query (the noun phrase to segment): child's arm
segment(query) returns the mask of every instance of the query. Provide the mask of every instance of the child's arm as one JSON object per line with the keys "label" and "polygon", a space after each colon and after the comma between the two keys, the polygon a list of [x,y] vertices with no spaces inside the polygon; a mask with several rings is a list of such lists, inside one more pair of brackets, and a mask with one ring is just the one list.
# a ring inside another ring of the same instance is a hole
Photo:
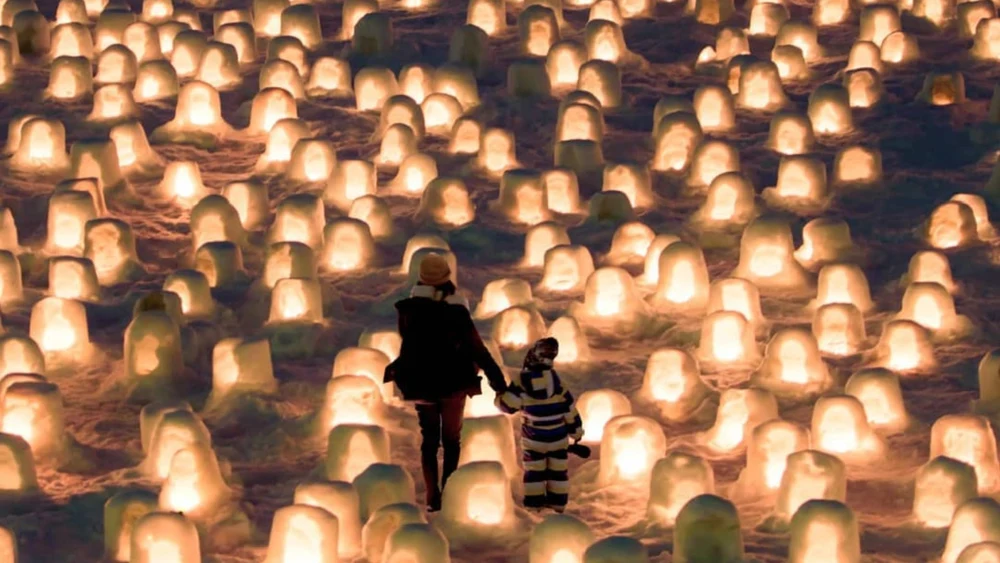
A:
{"label": "child's arm", "polygon": [[494,403],[501,411],[510,414],[518,412],[522,407],[523,403],[520,392],[520,388],[516,385],[507,386],[507,390],[497,395]]}
{"label": "child's arm", "polygon": [[584,433],[581,418],[575,406],[575,400],[570,391],[565,389],[564,393],[565,407],[566,405],[565,421],[568,433],[570,437],[577,441],[581,439]]}

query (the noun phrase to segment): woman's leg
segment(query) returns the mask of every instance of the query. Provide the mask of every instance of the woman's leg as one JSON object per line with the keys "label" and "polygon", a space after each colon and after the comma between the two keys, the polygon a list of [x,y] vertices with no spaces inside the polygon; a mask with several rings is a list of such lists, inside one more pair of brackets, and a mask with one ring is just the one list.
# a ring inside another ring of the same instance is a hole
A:
{"label": "woman's leg", "polygon": [[442,439],[444,452],[443,457],[443,464],[441,480],[442,491],[448,479],[458,466],[461,448],[461,433],[467,396],[463,393],[442,399],[441,404]]}
{"label": "woman's leg", "polygon": [[426,490],[426,501],[428,506],[436,508],[440,506],[441,491],[438,480],[438,462],[437,457],[439,446],[441,442],[441,406],[437,403],[417,403],[416,407],[422,439],[421,448],[421,461]]}

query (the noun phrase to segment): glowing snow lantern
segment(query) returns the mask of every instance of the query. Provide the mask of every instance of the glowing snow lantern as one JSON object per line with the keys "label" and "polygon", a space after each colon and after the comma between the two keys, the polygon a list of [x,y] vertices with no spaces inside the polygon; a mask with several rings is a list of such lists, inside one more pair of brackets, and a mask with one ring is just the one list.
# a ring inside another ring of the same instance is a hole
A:
{"label": "glowing snow lantern", "polygon": [[744,495],[757,496],[772,494],[778,491],[787,468],[787,458],[792,454],[809,448],[809,434],[807,430],[791,422],[775,419],[760,424],[750,431],[747,440],[747,463],[737,482],[737,486]]}
{"label": "glowing snow lantern", "polygon": [[867,186],[876,184],[882,180],[882,159],[880,151],[860,146],[851,146],[840,150],[834,160],[833,173],[833,184],[841,186]]}
{"label": "glowing snow lantern", "polygon": [[289,278],[311,279],[316,277],[317,268],[314,254],[311,248],[302,243],[292,241],[275,243],[269,245],[263,273],[261,277],[265,287],[272,289],[279,280]]}
{"label": "glowing snow lantern", "polygon": [[966,501],[958,507],[948,531],[947,539],[941,559],[941,563],[959,563],[961,553],[967,548],[981,542],[997,542],[1000,538],[1000,528],[997,524],[1000,518],[1000,506],[995,499],[985,497],[978,497]]}
{"label": "glowing snow lantern", "polygon": [[210,139],[217,139],[229,133],[232,129],[222,118],[220,100],[218,90],[205,82],[193,81],[184,84],[179,93],[174,119],[155,130],[151,136],[155,140],[202,143]]}
{"label": "glowing snow lantern", "polygon": [[584,289],[584,298],[582,303],[574,303],[569,313],[585,324],[607,328],[614,327],[624,330],[637,329],[647,317],[649,313],[648,307],[637,293],[634,280],[625,270],[615,267],[604,267],[593,272],[587,279]]}
{"label": "glowing snow lantern", "polygon": [[719,176],[729,173],[738,173],[740,169],[739,152],[731,145],[723,141],[715,140],[705,140],[698,145],[691,158],[691,165],[687,181],[690,186],[697,188],[708,186]]}
{"label": "glowing snow lantern", "polygon": [[552,247],[544,253],[543,276],[538,286],[543,290],[564,293],[582,291],[595,270],[593,260],[589,251],[585,246],[565,244]]}
{"label": "glowing snow lantern", "polygon": [[138,108],[132,96],[131,88],[118,84],[110,84],[100,87],[94,94],[94,105],[92,111],[87,119],[94,122],[109,122],[138,116]]}
{"label": "glowing snow lantern", "polygon": [[599,389],[583,392],[577,399],[576,405],[582,420],[584,432],[583,440],[589,443],[599,443],[603,439],[605,426],[613,418],[632,414],[631,404],[625,394],[609,389]]}
{"label": "glowing snow lantern", "polygon": [[104,6],[99,2],[92,2],[93,6],[89,5],[82,0],[60,0],[56,9],[55,21],[57,24],[74,23],[85,23],[89,22],[88,8],[92,7],[96,10],[92,15],[96,17]]}
{"label": "glowing snow lantern", "polygon": [[323,227],[325,223],[325,211],[321,200],[313,194],[294,194],[287,197],[278,203],[275,215],[268,238],[269,242],[300,242],[314,249],[321,249],[323,238]]}
{"label": "glowing snow lantern", "polygon": [[294,143],[285,174],[289,179],[306,182],[322,182],[328,180],[337,164],[337,157],[335,149],[330,141],[312,138],[303,138]]}
{"label": "glowing snow lantern", "polygon": [[860,69],[846,73],[844,79],[844,87],[848,91],[850,107],[867,108],[876,104],[883,97],[883,88],[880,76],[877,72],[871,69]]}
{"label": "glowing snow lantern", "polygon": [[919,525],[929,528],[943,528],[951,525],[957,508],[969,500],[977,497],[977,481],[975,469],[966,463],[949,457],[939,456],[933,458],[920,468],[916,474],[912,516]]}
{"label": "glowing snow lantern", "polygon": [[318,432],[325,437],[335,426],[345,424],[368,425],[381,423],[385,407],[382,397],[381,384],[366,375],[343,375],[330,379],[326,387],[325,402],[319,416]]}
{"label": "glowing snow lantern", "polygon": [[62,398],[57,386],[48,382],[21,381],[7,387],[0,405],[0,432],[18,436],[27,442],[36,461],[61,461],[67,453],[72,438],[66,433]]}
{"label": "glowing snow lantern", "polygon": [[664,249],[659,258],[659,274],[658,283],[650,302],[659,310],[695,314],[701,314],[707,305],[709,289],[709,276],[703,253],[699,247],[683,242],[675,242]]}
{"label": "glowing snow lantern", "polygon": [[180,300],[181,310],[186,319],[205,318],[210,317],[215,310],[215,306],[210,291],[209,279],[202,272],[195,270],[183,269],[172,272],[164,281],[163,290],[177,295]]}
{"label": "glowing snow lantern", "polygon": [[505,30],[506,24],[505,5],[503,0],[470,0],[467,11],[467,24],[480,28],[488,35],[495,35]]}
{"label": "glowing snow lantern", "polygon": [[587,140],[600,142],[603,136],[604,124],[600,109],[584,103],[570,103],[562,107],[559,114],[559,119],[556,127],[555,142],[559,142],[571,140]]}
{"label": "glowing snow lantern", "polygon": [[93,264],[87,259],[68,256],[60,256],[51,259],[49,263],[49,286],[51,294],[56,298],[86,301],[98,301],[100,294],[99,286]]}
{"label": "glowing snow lantern", "polygon": [[627,196],[632,207],[636,209],[644,209],[652,206],[654,201],[649,170],[646,166],[642,165],[623,163],[608,163],[604,168],[603,174],[602,191],[618,191],[623,193]]}
{"label": "glowing snow lantern", "polygon": [[732,276],[747,279],[763,290],[798,289],[805,287],[807,283],[805,270],[793,259],[793,247],[791,231],[787,223],[779,220],[765,218],[753,220],[744,230],[740,245],[740,260]]}
{"label": "glowing snow lantern", "polygon": [[749,64],[740,72],[738,92],[736,99],[737,106],[749,109],[772,111],[779,109],[787,103],[787,99],[783,90],[779,73],[777,66],[773,62],[765,61],[758,61]]}
{"label": "glowing snow lantern", "polygon": [[280,17],[280,35],[298,38],[306,49],[313,50],[320,46],[322,42],[322,33],[320,27],[319,17],[315,7],[309,4],[294,4],[282,10]]}
{"label": "glowing snow lantern", "polygon": [[822,500],[844,502],[846,495],[846,469],[843,461],[833,455],[814,450],[801,450],[788,455],[784,472],[781,481],[775,508],[775,513],[780,520],[786,522],[792,518],[802,506],[811,501]]}
{"label": "glowing snow lantern", "polygon": [[978,30],[979,25],[982,21],[991,19],[996,17],[996,9],[991,2],[975,1],[958,4],[956,7],[956,13],[958,21],[960,36],[964,38],[974,38]]}
{"label": "glowing snow lantern", "polygon": [[191,206],[207,195],[207,190],[202,181],[200,170],[197,162],[187,161],[175,161],[169,163],[165,170],[163,179],[160,186],[163,196],[176,201],[185,206]]}
{"label": "glowing snow lantern", "polygon": [[778,45],[771,52],[771,60],[777,68],[780,78],[784,81],[793,81],[807,79],[810,73],[801,49],[793,45]]}
{"label": "glowing snow lantern", "polygon": [[789,18],[788,10],[782,3],[757,3],[751,8],[748,30],[749,35],[765,37],[774,37],[778,32],[781,27]]}
{"label": "glowing snow lantern", "polygon": [[623,415],[611,419],[606,424],[601,441],[599,482],[605,485],[616,484],[638,484],[647,485],[654,465],[666,452],[666,438],[659,424],[648,418],[631,415]]}
{"label": "glowing snow lantern", "polygon": [[813,305],[820,306],[834,304],[852,304],[862,312],[869,312],[874,306],[871,297],[868,281],[862,269],[858,266],[853,264],[833,263],[824,266],[819,273],[817,287],[817,297]]}
{"label": "glowing snow lantern", "polygon": [[139,67],[133,92],[133,96],[136,102],[142,103],[172,97],[178,94],[179,90],[177,74],[170,63],[166,61],[156,60],[142,63]]}
{"label": "glowing snow lantern", "polygon": [[417,140],[423,138],[425,131],[425,126],[422,112],[418,103],[408,95],[398,94],[387,99],[383,105],[378,130],[384,136],[389,127],[396,124],[402,124],[409,128]]}
{"label": "glowing snow lantern", "polygon": [[[648,286],[650,285],[654,286],[659,283],[660,273],[660,258],[665,249],[674,243],[680,240],[676,235],[668,234],[655,235],[656,236],[647,242],[642,240],[646,247],[646,252],[643,259],[644,265],[643,274],[637,279],[640,284]],[[635,248],[636,252],[640,248]]]}
{"label": "glowing snow lantern", "polygon": [[274,393],[277,389],[278,383],[274,378],[271,360],[271,349],[268,339],[259,339],[226,338],[219,341],[212,350],[212,379],[213,387],[211,399],[219,400],[231,393]]}
{"label": "glowing snow lantern", "polygon": [[576,87],[579,79],[580,68],[588,58],[586,48],[577,42],[570,40],[555,42],[548,50],[546,56],[546,67],[552,88]]}
{"label": "glowing snow lantern", "polygon": [[[615,2],[610,0],[598,0],[592,3],[587,21],[602,20],[606,20],[618,24],[619,26],[623,25],[624,21],[619,5]],[[645,5],[645,2],[640,3]]]}
{"label": "glowing snow lantern", "polygon": [[989,220],[988,213],[985,201],[982,196],[966,193],[960,193],[952,196],[951,201],[963,203],[971,209],[975,221],[977,233],[980,240],[990,240],[996,238],[996,232]]}
{"label": "glowing snow lantern", "polygon": [[53,193],[49,200],[47,223],[47,237],[46,246],[49,251],[55,254],[78,256],[82,254],[84,243],[84,232],[86,222],[96,217],[98,212],[90,193],[72,190]]}
{"label": "glowing snow lantern", "polygon": [[995,541],[985,541],[971,544],[960,552],[956,563],[990,563],[994,561],[1000,561],[1000,544]]}
{"label": "glowing snow lantern", "polygon": [[383,397],[388,401],[393,395],[392,384],[382,384],[383,376],[386,367],[389,363],[389,358],[379,350],[359,347],[349,347],[341,349],[335,358],[332,370],[332,379],[348,375],[362,375],[382,385]]}
{"label": "glowing snow lantern", "polygon": [[956,290],[956,285],[952,276],[950,265],[948,259],[943,253],[936,251],[921,251],[914,254],[909,263],[908,271],[901,280],[901,284],[907,286],[914,283],[937,283],[953,294]]}
{"label": "glowing snow lantern", "polygon": [[816,339],[819,350],[825,354],[833,356],[848,356],[858,353],[864,346],[867,340],[863,316],[856,306],[846,303],[832,303],[818,307],[815,313],[812,324],[812,332]]}
{"label": "glowing snow lantern", "polygon": [[501,212],[513,222],[534,225],[549,219],[550,213],[548,208],[542,176],[538,171],[527,169],[504,170],[501,180],[499,198],[495,205]]}
{"label": "glowing snow lantern", "polygon": [[46,96],[60,100],[75,100],[90,94],[93,90],[89,60],[83,57],[69,56],[61,56],[52,61],[49,83],[45,91]]}
{"label": "glowing snow lantern", "polygon": [[[279,120],[294,119],[298,117],[295,99],[283,88],[267,88],[258,92],[254,98],[252,104],[249,127],[246,131],[250,134],[268,134]],[[290,150],[290,146],[285,150]]]}
{"label": "glowing snow lantern", "polygon": [[367,521],[375,512],[384,507],[399,503],[406,503],[413,504],[415,495],[414,483],[408,471],[397,465],[375,463],[368,467],[353,483],[359,494],[360,502],[360,512],[362,521]]}
{"label": "glowing snow lantern", "polygon": [[374,254],[374,242],[367,224],[357,219],[341,218],[327,225],[324,231],[324,243],[321,263],[328,269],[334,271],[352,271],[365,267],[371,260]]}
{"label": "glowing snow lantern", "polygon": [[65,128],[60,121],[42,118],[35,118],[27,120],[20,128],[20,141],[8,164],[14,169],[25,172],[48,173],[55,173],[64,170],[69,163],[67,157],[65,147]]}
{"label": "glowing snow lantern", "polygon": [[816,339],[808,330],[796,328],[789,328],[780,331],[774,335],[766,347],[764,360],[752,377],[758,384],[780,395],[799,396],[823,392],[833,384],[827,365],[822,360]]}
{"label": "glowing snow lantern", "polygon": [[323,319],[321,290],[317,280],[311,279],[286,278],[277,281],[272,289],[269,319],[268,323],[305,323],[310,324],[321,323]]}
{"label": "glowing snow lantern", "polygon": [[956,314],[953,298],[944,287],[937,283],[917,282],[909,285],[903,295],[901,309],[896,318],[903,320],[910,320],[919,324],[930,331],[937,339],[946,339],[959,338],[968,334],[972,329],[971,322],[966,316]]}
{"label": "glowing snow lantern", "polygon": [[85,226],[85,233],[84,256],[93,262],[100,282],[102,286],[114,285],[128,278],[134,270],[138,269],[134,240],[131,229],[127,224],[115,219],[94,219],[87,222]]}
{"label": "glowing snow lantern", "polygon": [[593,94],[598,100],[603,108],[615,108],[621,105],[622,101],[621,70],[612,62],[600,60],[589,60],[580,67],[577,88]]}
{"label": "glowing snow lantern", "polygon": [[510,479],[516,479],[520,473],[513,431],[510,418],[499,413],[486,416],[466,417],[462,429],[461,443],[462,445],[459,466],[481,461],[488,461],[499,462]]}
{"label": "glowing snow lantern", "polygon": [[93,39],[86,25],[79,23],[73,22],[71,23],[60,23],[52,27],[50,57],[54,60],[61,57],[80,57],[93,60],[94,50]]}
{"label": "glowing snow lantern", "polygon": [[695,213],[691,220],[693,224],[708,230],[716,230],[728,227],[743,227],[756,213],[754,202],[754,190],[747,178],[738,172],[725,172],[715,176],[708,185],[708,192],[704,203]]}
{"label": "glowing snow lantern", "polygon": [[159,503],[161,509],[180,512],[196,520],[211,518],[230,499],[231,493],[222,476],[215,453],[208,447],[186,447],[177,451],[171,459],[167,475],[160,492]]}
{"label": "glowing snow lantern", "polygon": [[360,70],[354,78],[354,90],[358,111],[380,110],[387,99],[397,94],[399,89],[395,75],[389,69],[378,67],[367,67]]}
{"label": "glowing snow lantern", "polygon": [[114,144],[122,170],[127,174],[146,174],[158,172],[162,169],[163,165],[159,155],[152,150],[141,122],[137,120],[129,120],[116,125],[110,130],[109,135]]}
{"label": "glowing snow lantern", "polygon": [[788,155],[781,158],[778,170],[777,185],[772,188],[766,188],[761,196],[770,204],[804,212],[824,208],[829,199],[826,168],[823,162],[813,157],[798,155]]}
{"label": "glowing snow lantern", "polygon": [[245,275],[243,264],[243,257],[241,247],[230,241],[207,242],[196,250],[194,258],[195,268],[205,274],[209,281],[211,287],[227,287],[243,279]]}
{"label": "glowing snow lantern", "polygon": [[201,64],[202,56],[209,41],[206,35],[199,31],[191,29],[184,29],[174,36],[170,51],[170,62],[180,79],[190,79],[195,77]]}
{"label": "glowing snow lantern", "polygon": [[857,398],[847,395],[820,397],[815,403],[812,419],[812,436],[815,448],[842,458],[851,463],[871,461],[884,453],[885,445],[869,426],[863,404]]}
{"label": "glowing snow lantern", "polygon": [[537,310],[524,306],[514,306],[506,309],[496,315],[493,321],[492,338],[501,348],[511,350],[523,350],[545,335],[546,331],[545,322]]}
{"label": "glowing snow lantern", "polygon": [[535,525],[531,533],[528,546],[529,560],[533,563],[581,563],[585,552],[594,541],[594,534],[585,523],[572,516],[560,514],[547,515],[540,523]]}
{"label": "glowing snow lantern", "polygon": [[945,456],[968,464],[975,469],[979,494],[986,495],[994,493],[1000,486],[1000,464],[997,460],[996,440],[989,420],[981,416],[955,414],[942,416],[935,421],[931,429],[931,439],[930,458]]}
{"label": "glowing snow lantern", "polygon": [[807,22],[795,20],[789,20],[784,23],[778,31],[775,40],[775,45],[778,46],[790,45],[798,48],[801,52],[806,62],[813,62],[822,56],[822,51],[818,43],[817,36],[817,29]]}
{"label": "glowing snow lantern", "polygon": [[366,522],[362,531],[362,550],[368,561],[381,561],[384,551],[387,546],[388,540],[397,530],[408,524],[420,524],[426,521],[422,512],[417,506],[407,503],[398,503],[385,506],[372,512],[371,516]]}
{"label": "glowing snow lantern", "polygon": [[29,332],[32,339],[38,342],[43,352],[61,354],[78,353],[85,349],[89,341],[89,332],[87,326],[86,310],[82,304],[76,301],[63,299],[56,297],[48,297],[39,301],[32,307]]}
{"label": "glowing snow lantern", "polygon": [[512,168],[516,167],[515,144],[513,133],[502,129],[493,128],[484,130],[482,134],[478,159],[478,164],[491,174],[499,175]]}
{"label": "glowing snow lantern", "polygon": [[[451,254],[449,244],[438,236],[427,234],[417,234],[410,238],[407,243],[403,256],[400,272],[404,273],[408,273],[414,270],[418,265],[417,254],[423,250],[431,250],[438,254],[446,255]],[[454,275],[454,267],[452,271]]]}
{"label": "glowing snow lantern", "polygon": [[647,508],[647,518],[653,523],[666,527],[673,526],[681,509],[692,499],[701,495],[715,493],[715,481],[714,472],[710,464],[700,457],[678,451],[673,451],[654,465],[651,476],[650,493]]}
{"label": "glowing snow lantern", "polygon": [[417,137],[409,126],[399,123],[388,126],[384,133],[381,141],[379,154],[374,159],[374,163],[384,166],[398,166],[406,158],[417,153]]}
{"label": "glowing snow lantern", "polygon": [[340,424],[333,427],[329,433],[327,451],[324,463],[324,473],[327,479],[333,481],[352,481],[373,463],[389,463],[389,437],[382,427],[373,425]]}
{"label": "glowing snow lantern", "polygon": [[1000,350],[994,349],[984,355],[978,366],[978,377],[979,399],[972,404],[977,412],[991,413],[995,411],[1000,400]]}
{"label": "glowing snow lantern", "polygon": [[23,295],[23,286],[21,276],[21,268],[19,260],[10,250],[0,250],[0,303],[8,304],[21,299]]}
{"label": "glowing snow lantern", "polygon": [[631,55],[627,49],[621,27],[617,24],[608,20],[596,19],[588,22],[584,30],[586,46],[589,60],[597,60],[617,63]]}
{"label": "glowing snow lantern", "polygon": [[753,328],[762,326],[765,320],[761,309],[759,292],[753,283],[739,278],[725,278],[713,282],[709,288],[707,310],[709,314],[719,311],[731,311],[741,314]]}
{"label": "glowing snow lantern", "polygon": [[182,513],[152,511],[138,519],[132,528],[129,563],[196,563],[201,560],[201,552],[198,531],[193,522]]}
{"label": "glowing snow lantern", "polygon": [[698,362],[692,355],[680,349],[674,348],[662,348],[653,352],[647,362],[640,394],[647,400],[654,401],[662,415],[671,420],[685,420],[696,410],[700,408],[711,392],[710,388],[702,381]]}
{"label": "glowing snow lantern", "polygon": [[144,516],[157,510],[157,496],[144,490],[130,490],[118,493],[110,497],[105,504],[103,514],[105,552],[108,558],[115,561],[129,561],[131,556],[131,536],[137,522]]}
{"label": "glowing snow lantern", "polygon": [[213,194],[204,197],[194,206],[191,212],[190,226],[195,250],[208,243],[226,241],[241,244],[246,237],[236,209],[230,204],[228,200],[220,195]]}
{"label": "glowing snow lantern", "polygon": [[[296,506],[307,506],[321,509],[336,519],[337,528],[336,532],[337,540],[336,553],[343,558],[349,558],[358,555],[361,549],[362,533],[362,524],[359,517],[359,505],[360,501],[357,492],[351,484],[343,482],[318,483],[304,483],[296,487],[293,501]],[[286,533],[286,540],[291,538]]]}
{"label": "glowing snow lantern", "polygon": [[881,60],[881,52],[879,46],[869,41],[857,41],[851,47],[845,72],[848,72],[865,69],[872,70],[877,74],[883,73],[883,64]]}
{"label": "glowing snow lantern", "polygon": [[876,355],[878,359],[878,365],[897,372],[923,371],[931,368],[936,365],[931,339],[931,332],[915,322],[907,320],[894,320],[885,324],[880,338],[876,347]]}
{"label": "glowing snow lantern", "polygon": [[802,505],[791,519],[790,528],[789,562],[800,563],[841,563],[858,562],[862,559],[857,519],[851,509],[841,502],[834,500],[810,500]]}
{"label": "glowing snow lantern", "polygon": [[264,563],[281,563],[292,561],[307,563],[336,563],[340,560],[338,553],[338,518],[322,508],[306,505],[294,504],[275,511],[266,557]]}
{"label": "glowing snow lantern", "polygon": [[268,131],[268,136],[264,152],[259,158],[255,167],[257,171],[266,173],[287,172],[294,148],[300,140],[308,138],[311,134],[308,125],[302,120],[295,118],[282,118],[278,118],[273,121],[266,117],[269,124],[264,124]]}
{"label": "glowing snow lantern", "polygon": [[423,153],[416,152],[405,157],[400,164],[399,169],[393,183],[396,187],[410,194],[421,194],[431,182],[438,177],[437,163],[431,155]]}
{"label": "glowing snow lantern", "polygon": [[860,15],[860,23],[858,39],[862,41],[869,41],[880,46],[889,34],[902,30],[899,12],[895,6],[881,5],[871,5],[863,8]]}
{"label": "glowing snow lantern", "polygon": [[406,66],[400,70],[398,80],[401,94],[408,97],[419,106],[433,90],[433,75],[435,70],[432,66],[422,63],[414,63]]}
{"label": "glowing snow lantern", "polygon": [[702,323],[701,336],[697,355],[700,361],[709,363],[726,365],[750,363],[759,359],[760,354],[754,339],[754,328],[740,312],[734,311],[717,311],[707,316]]}
{"label": "glowing snow lantern", "polygon": [[513,306],[529,305],[533,303],[531,288],[527,281],[511,278],[503,278],[489,282],[485,287],[480,301],[474,313],[475,318],[482,319],[488,319]]}
{"label": "glowing snow lantern", "polygon": [[100,53],[97,60],[96,76],[94,80],[97,84],[103,85],[130,83],[135,81],[137,72],[137,62],[135,54],[124,45],[112,45]]}
{"label": "glowing snow lantern", "polygon": [[528,6],[518,17],[518,28],[519,42],[521,50],[529,55],[540,57],[545,56],[553,44],[559,40],[559,25],[554,12],[546,6],[536,5]]}
{"label": "glowing snow lantern", "polygon": [[23,336],[10,333],[0,336],[0,376],[19,373],[45,374],[45,364],[44,355],[39,346],[33,339]]}
{"label": "glowing snow lantern", "polygon": [[[453,135],[451,152],[472,153],[478,152],[480,145],[480,138],[482,134],[478,122],[471,118],[461,119],[462,109],[461,105],[455,97],[449,94],[439,93],[431,93],[420,103],[427,131],[439,135]],[[460,122],[464,128],[459,127]]]}
{"label": "glowing snow lantern", "polygon": [[309,78],[305,86],[310,97],[321,97],[341,95],[346,96],[352,94],[351,69],[348,61],[333,57],[320,57],[314,61],[311,67]]}
{"label": "glowing snow lantern", "polygon": [[275,88],[284,89],[297,100],[305,97],[305,89],[299,69],[293,63],[283,59],[277,58],[267,61],[261,68],[258,81],[258,89]]}
{"label": "glowing snow lantern", "polygon": [[419,207],[417,213],[417,217],[426,218],[443,227],[460,227],[471,223],[475,216],[475,208],[464,182],[460,178],[439,177],[430,181],[423,190]]}
{"label": "glowing snow lantern", "polygon": [[1000,60],[1000,42],[997,38],[1000,33],[1000,19],[994,17],[981,20],[976,24],[971,52],[972,56],[981,60],[990,60],[995,61]]}
{"label": "glowing snow lantern", "polygon": [[812,220],[804,226],[802,231],[803,243],[795,252],[795,257],[804,267],[813,268],[833,262],[846,261],[856,257],[860,252],[851,239],[850,227],[845,221],[821,217]]}
{"label": "glowing snow lantern", "polygon": [[853,128],[850,99],[847,89],[842,86],[834,84],[825,84],[812,91],[809,98],[808,113],[814,132],[823,135],[835,135],[847,133]]}
{"label": "glowing snow lantern", "polygon": [[179,327],[165,310],[148,310],[136,315],[124,332],[124,349],[125,375],[142,390],[155,394],[162,388],[169,388],[171,379],[182,369],[182,353]]}
{"label": "glowing snow lantern", "polygon": [[886,36],[881,47],[881,57],[882,61],[894,64],[908,63],[919,58],[920,52],[916,37],[903,31],[895,31]]}
{"label": "glowing snow lantern", "polygon": [[254,62],[257,58],[256,40],[253,27],[250,22],[242,21],[231,21],[218,26],[215,33],[215,41],[232,46],[236,53],[238,63],[242,65]]}
{"label": "glowing snow lantern", "polygon": [[[529,229],[525,235],[524,256],[521,263],[524,267],[537,268],[544,266],[546,254],[552,249],[558,246],[568,246],[570,242],[566,229],[557,223],[549,222],[542,222]],[[593,268],[593,263],[591,259],[591,271]]]}
{"label": "glowing snow lantern", "polygon": [[811,121],[805,116],[797,113],[778,113],[771,120],[769,133],[768,146],[780,154],[789,155],[798,155],[808,153],[815,142]]}
{"label": "glowing snow lantern", "polygon": [[820,26],[830,26],[839,24],[843,22],[851,12],[851,6],[849,0],[820,0],[813,6],[812,20],[815,25]]}
{"label": "glowing snow lantern", "polygon": [[632,262],[637,262],[645,259],[655,235],[651,228],[638,221],[630,221],[619,226],[612,239],[611,248],[606,258],[607,262],[611,264],[626,264]]}
{"label": "glowing snow lantern", "polygon": [[740,527],[739,517],[735,506],[727,500],[711,494],[703,494],[694,498],[683,507],[677,517],[675,526],[673,556],[675,563],[702,563],[710,560],[721,561],[739,561],[744,559],[744,550]]}

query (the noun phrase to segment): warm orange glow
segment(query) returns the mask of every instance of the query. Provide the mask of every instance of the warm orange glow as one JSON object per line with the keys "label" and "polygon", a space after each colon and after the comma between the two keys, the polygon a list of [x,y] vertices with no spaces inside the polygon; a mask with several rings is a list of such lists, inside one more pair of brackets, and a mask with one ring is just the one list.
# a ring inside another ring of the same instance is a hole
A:
{"label": "warm orange glow", "polygon": [[656,463],[652,471],[649,501],[647,505],[647,518],[663,526],[672,526],[682,508],[692,499],[703,494],[715,494],[715,482],[714,473],[710,464],[697,456],[677,451],[673,451],[664,458]]}
{"label": "warm orange glow", "polygon": [[384,404],[380,385],[372,378],[362,375],[342,375],[330,379],[326,387],[324,405],[319,414],[318,432],[323,436],[327,436],[330,430],[338,425],[347,424],[366,425],[379,424],[383,416]]}
{"label": "warm orange glow", "polygon": [[774,63],[766,61],[759,61],[748,64],[740,73],[739,82],[739,88],[736,100],[738,106],[751,109],[774,111],[784,106],[787,101],[782,85],[778,69]]}
{"label": "warm orange glow", "polygon": [[941,416],[931,428],[931,439],[930,458],[945,456],[971,465],[975,469],[979,495],[989,495],[995,493],[1000,487],[1000,461],[998,463],[996,441],[992,426],[988,419],[978,416],[957,414]]}
{"label": "warm orange glow", "polygon": [[1000,526],[996,525],[1000,517],[1000,505],[992,498],[981,497],[968,500],[959,506],[955,512],[953,520],[948,532],[946,543],[940,561],[944,563],[966,563],[962,553],[967,547],[987,541],[996,542],[1000,537]]}
{"label": "warm orange glow", "polygon": [[651,419],[630,415],[625,415],[612,418],[605,427],[601,442],[599,482],[606,485],[615,484],[634,484],[648,481],[654,465],[664,454],[666,449],[666,440],[660,425]]}
{"label": "warm orange glow", "polygon": [[729,364],[753,361],[759,358],[759,352],[755,343],[753,330],[747,320],[741,313],[733,311],[716,311],[706,317],[702,323],[700,344],[698,350],[699,359],[706,362],[715,362],[723,364]]}
{"label": "warm orange glow", "polygon": [[794,423],[776,419],[761,424],[752,430],[749,436],[746,467],[741,474],[738,481],[740,489],[754,495],[758,495],[776,492],[781,484],[787,465],[787,459],[790,454],[807,449],[809,442],[808,432]]}
{"label": "warm orange glow", "polygon": [[321,294],[317,280],[287,278],[279,280],[272,289],[269,322],[299,322],[318,323],[323,321]]}
{"label": "warm orange glow", "polygon": [[913,516],[917,523],[927,528],[944,528],[950,526],[956,509],[966,501],[978,496],[975,468],[965,463],[949,457],[939,456],[932,459],[920,468],[916,475],[913,508]]}
{"label": "warm orange glow", "polygon": [[40,348],[46,353],[66,353],[72,351],[79,353],[82,347],[89,342],[89,334],[86,319],[86,311],[81,303],[56,297],[47,297],[36,303],[32,309],[29,332],[32,339],[39,343]]}
{"label": "warm orange glow", "polygon": [[357,219],[344,218],[329,223],[324,230],[324,242],[322,264],[330,270],[341,272],[358,270],[368,265],[374,255],[375,249],[375,244],[368,225]]}
{"label": "warm orange glow", "polygon": [[778,516],[784,520],[790,520],[804,504],[812,500],[833,500],[843,502],[846,496],[846,471],[844,463],[835,456],[813,450],[802,450],[789,455],[786,460],[786,467],[781,482],[775,509]]}

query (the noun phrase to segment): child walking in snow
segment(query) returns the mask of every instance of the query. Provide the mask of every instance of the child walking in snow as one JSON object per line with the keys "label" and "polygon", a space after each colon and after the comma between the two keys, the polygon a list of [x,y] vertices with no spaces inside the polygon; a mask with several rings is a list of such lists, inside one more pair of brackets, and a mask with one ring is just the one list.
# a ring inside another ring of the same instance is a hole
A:
{"label": "child walking in snow", "polygon": [[553,367],[554,360],[558,353],[558,341],[553,338],[545,338],[535,343],[526,356],[519,380],[512,383],[504,393],[497,397],[496,404],[503,411],[509,413],[521,412],[523,416],[521,429],[524,467],[525,508],[550,508],[561,513],[568,502],[568,449],[570,439],[577,442],[583,435],[581,420],[574,404],[574,399],[569,390],[565,389]]}

